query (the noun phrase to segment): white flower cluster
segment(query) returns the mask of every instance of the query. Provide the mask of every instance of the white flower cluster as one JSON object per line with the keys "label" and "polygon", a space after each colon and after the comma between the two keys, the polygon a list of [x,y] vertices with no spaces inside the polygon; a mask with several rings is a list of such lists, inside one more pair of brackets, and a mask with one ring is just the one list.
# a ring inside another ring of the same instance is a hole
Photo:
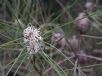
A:
{"label": "white flower cluster", "polygon": [[39,50],[43,50],[44,46],[43,38],[41,37],[40,32],[38,29],[33,26],[29,26],[25,29],[24,29],[23,33],[24,37],[24,42],[26,46],[29,53],[30,54],[36,54]]}

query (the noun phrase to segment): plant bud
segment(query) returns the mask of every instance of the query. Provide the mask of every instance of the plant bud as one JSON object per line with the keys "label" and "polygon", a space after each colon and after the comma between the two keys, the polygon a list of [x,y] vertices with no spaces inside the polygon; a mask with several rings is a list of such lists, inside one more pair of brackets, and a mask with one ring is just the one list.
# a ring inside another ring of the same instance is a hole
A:
{"label": "plant bud", "polygon": [[86,18],[86,14],[83,12],[81,13],[79,13],[79,15],[76,19],[75,24],[76,30],[81,34],[85,34],[90,28],[90,24],[91,26],[90,21],[87,16]]}
{"label": "plant bud", "polygon": [[52,35],[52,39],[51,39],[53,43],[56,47],[56,48],[60,49],[64,49],[66,42],[65,38],[64,37],[63,33],[58,32],[54,32]]}
{"label": "plant bud", "polygon": [[69,48],[71,46],[74,51],[79,49],[80,42],[78,38],[77,39],[76,35],[73,35],[70,39],[69,37],[68,43],[69,41]]}
{"label": "plant bud", "polygon": [[77,52],[78,60],[80,64],[87,64],[88,60],[88,58],[86,54],[82,49],[81,51]]}

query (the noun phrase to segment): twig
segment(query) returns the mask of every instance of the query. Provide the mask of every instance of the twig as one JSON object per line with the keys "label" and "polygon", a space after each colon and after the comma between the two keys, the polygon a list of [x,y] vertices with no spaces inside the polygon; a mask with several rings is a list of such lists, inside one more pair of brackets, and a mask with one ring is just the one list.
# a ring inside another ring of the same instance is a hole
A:
{"label": "twig", "polygon": [[[67,59],[63,59],[65,60],[62,60],[56,63],[58,65],[62,64],[63,62],[67,61]],[[45,71],[43,74],[49,73],[48,72],[52,69],[54,68],[50,67],[46,70]],[[69,59],[73,58],[75,56],[71,56]]]}
{"label": "twig", "polygon": [[33,67],[35,70],[39,75],[39,76],[43,76],[41,70],[38,69],[35,64],[36,58],[34,54],[32,60],[31,58],[31,62],[33,66]]}
{"label": "twig", "polygon": [[83,55],[77,54],[80,56],[84,56],[89,58],[94,59],[101,61],[102,61],[102,58],[97,57],[89,55]]}

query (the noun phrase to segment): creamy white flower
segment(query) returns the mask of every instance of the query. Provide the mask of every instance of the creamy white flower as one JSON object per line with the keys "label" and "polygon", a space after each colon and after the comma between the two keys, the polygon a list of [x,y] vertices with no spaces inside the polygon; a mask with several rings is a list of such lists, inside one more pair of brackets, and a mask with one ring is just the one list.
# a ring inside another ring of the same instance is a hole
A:
{"label": "creamy white flower", "polygon": [[24,29],[23,33],[24,37],[24,42],[26,46],[29,53],[30,54],[36,54],[38,51],[43,49],[44,47],[43,39],[40,34],[40,31],[36,28],[33,26],[29,26],[25,29]]}

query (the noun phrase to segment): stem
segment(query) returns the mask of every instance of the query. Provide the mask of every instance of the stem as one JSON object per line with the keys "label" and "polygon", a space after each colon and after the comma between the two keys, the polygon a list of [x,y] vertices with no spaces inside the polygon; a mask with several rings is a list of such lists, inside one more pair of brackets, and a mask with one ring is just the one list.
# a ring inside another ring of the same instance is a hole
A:
{"label": "stem", "polygon": [[34,54],[32,60],[31,58],[31,62],[33,66],[33,67],[35,70],[39,75],[39,76],[43,76],[42,73],[42,71],[37,68],[35,64],[36,58]]}

